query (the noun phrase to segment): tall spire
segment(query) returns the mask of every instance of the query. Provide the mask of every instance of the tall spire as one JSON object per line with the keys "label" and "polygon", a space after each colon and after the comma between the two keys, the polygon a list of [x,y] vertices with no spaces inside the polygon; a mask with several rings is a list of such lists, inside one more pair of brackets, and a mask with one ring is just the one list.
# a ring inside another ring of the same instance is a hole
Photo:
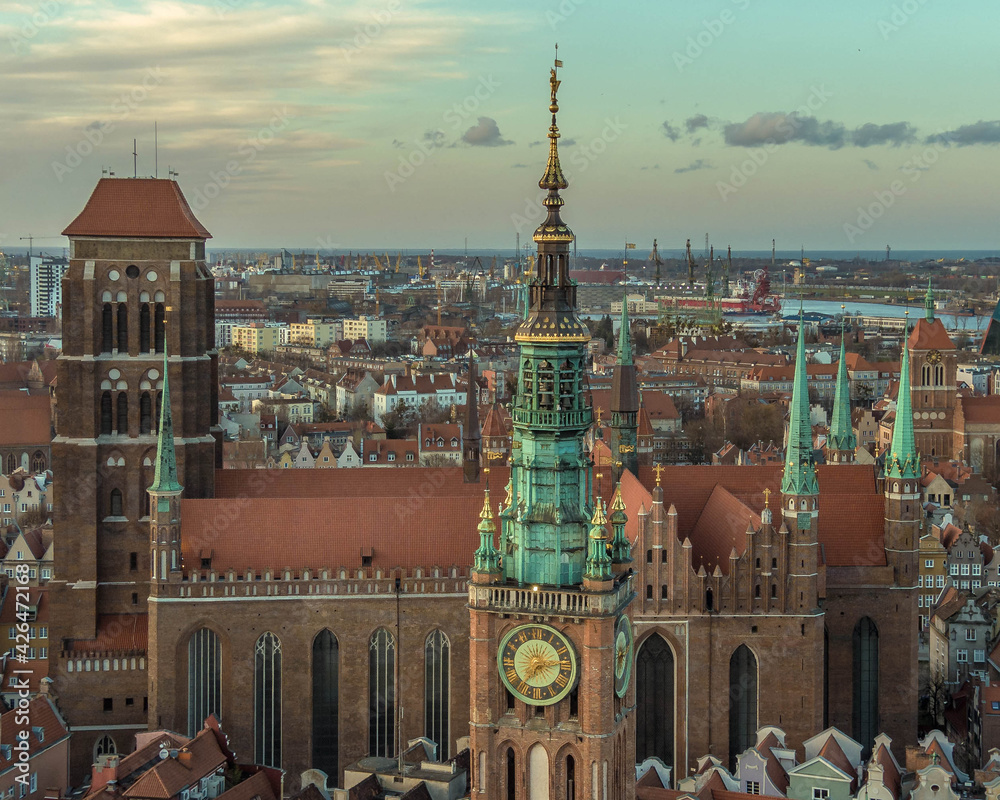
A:
{"label": "tall spire", "polygon": [[905,343],[902,354],[899,392],[896,407],[896,415],[890,448],[886,460],[885,469],[887,477],[898,478],[918,478],[920,474],[919,458],[916,450],[914,433],[908,348]]}
{"label": "tall spire", "polygon": [[829,452],[838,452],[837,461],[854,460],[847,456],[855,451],[857,443],[851,421],[850,387],[846,366],[845,327],[842,319],[841,332],[841,344],[834,403],[827,448]]}
{"label": "tall spire", "polygon": [[934,319],[934,297],[930,278],[929,277],[927,291],[925,295],[925,320],[932,323]]}
{"label": "tall spire", "polygon": [[[568,184],[561,169],[558,152],[557,141],[560,135],[557,123],[557,115],[558,109],[557,93],[561,82],[557,79],[557,70],[563,63],[556,58],[550,73],[550,88],[551,96],[549,110],[552,115],[548,136],[550,141],[548,158],[545,172],[539,182],[540,188],[549,190],[549,197],[542,203],[547,206],[553,205],[563,205],[558,196],[558,190],[567,188]],[[550,202],[554,196],[559,202],[557,203]]]}
{"label": "tall spire", "polygon": [[468,382],[466,405],[466,416],[463,437],[464,456],[463,460],[464,482],[469,483],[475,483],[479,482],[481,445],[481,432],[478,411],[477,370],[471,345],[469,349]]}
{"label": "tall spire", "polygon": [[626,290],[623,301],[617,352],[617,361],[619,366],[628,366],[633,364],[630,322],[628,312],[628,295]]}
{"label": "tall spire", "polygon": [[782,493],[786,495],[818,495],[818,484],[816,476],[810,419],[805,349],[805,329],[803,315],[800,307],[799,329],[785,462],[782,483]]}
{"label": "tall spire", "polygon": [[167,349],[164,341],[163,386],[161,397],[161,407],[160,422],[158,434],[157,457],[153,484],[147,490],[154,493],[180,493],[184,488],[178,483],[171,407],[169,389]]}

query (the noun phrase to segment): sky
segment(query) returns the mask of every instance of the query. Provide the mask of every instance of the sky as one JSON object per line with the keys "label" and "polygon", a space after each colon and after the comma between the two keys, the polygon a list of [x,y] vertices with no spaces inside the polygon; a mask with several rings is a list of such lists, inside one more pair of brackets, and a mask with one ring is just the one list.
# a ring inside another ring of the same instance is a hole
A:
{"label": "sky", "polygon": [[24,246],[19,237],[34,234],[36,250],[66,244],[58,234],[79,213],[104,170],[131,177],[133,140],[137,139],[139,177],[173,172],[199,218],[214,235],[209,247],[286,247],[297,250],[397,250],[513,248],[517,232],[524,246],[541,217],[537,183],[546,162],[550,67],[559,44],[561,160],[569,182],[563,216],[583,248],[618,248],[625,241],[671,249],[705,242],[740,250],[815,248],[843,250],[1000,249],[997,214],[1000,204],[1000,61],[994,54],[1000,7],[994,0],[839,0],[835,4],[790,0],[450,0],[302,0],[126,0],[0,1],[0,247]]}

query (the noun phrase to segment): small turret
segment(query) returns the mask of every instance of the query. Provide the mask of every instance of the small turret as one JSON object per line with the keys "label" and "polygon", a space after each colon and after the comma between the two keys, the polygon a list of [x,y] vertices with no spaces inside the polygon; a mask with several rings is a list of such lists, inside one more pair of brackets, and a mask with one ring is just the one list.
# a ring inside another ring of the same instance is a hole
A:
{"label": "small turret", "polygon": [[633,359],[627,293],[622,300],[622,311],[617,351],[617,363],[614,369],[611,391],[611,438],[610,445],[614,463],[613,470],[615,479],[619,480],[623,471],[627,469],[637,475],[638,470],[637,434],[639,402],[636,373]]}
{"label": "small turret", "polygon": [[[782,494],[786,497],[782,507],[787,516],[794,516],[799,511],[813,511],[818,490],[810,420],[805,347],[804,319],[800,309],[798,339],[788,431],[788,438],[782,484]],[[789,508],[789,500],[795,498],[794,507]]]}
{"label": "small turret", "polygon": [[899,391],[896,408],[896,415],[890,449],[886,456],[885,469],[887,479],[895,478],[914,479],[920,478],[920,465],[915,443],[909,367],[909,348],[905,345],[902,353]]}
{"label": "small turret", "polygon": [[495,545],[495,525],[490,504],[490,495],[488,484],[484,492],[484,500],[478,527],[480,543],[474,554],[473,580],[478,583],[492,583],[500,577],[500,554]]}
{"label": "small turret", "polygon": [[616,566],[631,563],[631,545],[625,531],[625,526],[627,522],[626,507],[622,495],[620,481],[616,486],[610,507],[611,513],[609,518],[613,531],[611,546],[611,563]]}
{"label": "small turret", "polygon": [[604,511],[602,499],[597,498],[591,521],[588,543],[588,552],[584,577],[585,588],[596,589],[606,588],[600,584],[611,581],[612,575],[612,561],[608,552],[606,532],[607,520]]}
{"label": "small turret", "polygon": [[925,295],[925,319],[929,322],[933,322],[935,317],[934,314],[934,297],[932,289],[931,279],[929,277],[927,291]]}
{"label": "small turret", "polygon": [[846,366],[845,329],[842,321],[840,357],[838,368],[833,411],[827,445],[827,463],[853,463],[857,441],[853,429],[851,418],[850,387]]}
{"label": "small turret", "polygon": [[464,483],[478,483],[480,471],[481,439],[481,432],[478,411],[478,403],[477,370],[471,347],[469,353],[467,400],[463,447],[464,454],[463,461]]}
{"label": "small turret", "polygon": [[159,584],[180,579],[181,559],[180,498],[183,488],[178,481],[169,387],[169,368],[166,346],[164,346],[163,380],[160,421],[158,436],[156,464],[153,483],[148,489],[150,501],[151,590],[154,595],[159,593]]}

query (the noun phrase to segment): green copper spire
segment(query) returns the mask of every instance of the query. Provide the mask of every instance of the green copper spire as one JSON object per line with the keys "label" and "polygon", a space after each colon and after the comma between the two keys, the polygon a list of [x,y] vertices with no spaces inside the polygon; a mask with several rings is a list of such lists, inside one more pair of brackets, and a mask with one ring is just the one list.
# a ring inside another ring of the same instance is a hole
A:
{"label": "green copper spire", "polygon": [[856,448],[857,442],[852,428],[851,417],[850,388],[846,366],[845,329],[842,321],[840,359],[838,368],[834,404],[828,440],[828,450],[853,452]]}
{"label": "green copper spire", "polygon": [[178,482],[171,408],[169,391],[167,349],[164,344],[163,381],[163,387],[161,395],[161,410],[158,436],[157,457],[153,484],[149,487],[148,492],[165,494],[182,492],[183,488]]}
{"label": "green copper spire", "polygon": [[896,408],[896,415],[890,448],[886,458],[885,471],[888,478],[908,478],[915,479],[920,476],[919,456],[916,451],[913,422],[908,349],[905,345],[902,353],[899,391]]}
{"label": "green copper spire", "polygon": [[623,298],[622,311],[617,352],[617,362],[619,366],[633,365],[633,358],[628,311],[627,290]]}
{"label": "green copper spire", "polygon": [[813,451],[808,392],[805,347],[805,330],[803,316],[800,308],[799,329],[788,433],[788,438],[782,484],[782,493],[786,495],[818,495],[818,488]]}
{"label": "green copper spire", "polygon": [[484,495],[484,501],[480,516],[480,522],[478,526],[480,537],[480,545],[474,554],[474,568],[476,572],[491,574],[500,574],[500,555],[494,543],[495,526],[490,505],[489,489],[487,485]]}
{"label": "green copper spire", "polygon": [[607,522],[603,508],[603,503],[599,497],[595,502],[595,509],[592,517],[588,545],[588,552],[584,577],[597,581],[610,580],[612,575],[611,566],[611,559],[608,553],[605,526]]}
{"label": "green copper spire", "polygon": [[625,564],[631,562],[631,545],[625,532],[625,526],[627,521],[626,508],[621,492],[621,482],[617,483],[610,507],[611,511],[610,520],[613,531],[611,546],[611,559],[613,564]]}
{"label": "green copper spire", "polygon": [[928,322],[932,322],[934,319],[934,297],[931,284],[931,280],[929,277],[927,291],[925,297],[925,318]]}

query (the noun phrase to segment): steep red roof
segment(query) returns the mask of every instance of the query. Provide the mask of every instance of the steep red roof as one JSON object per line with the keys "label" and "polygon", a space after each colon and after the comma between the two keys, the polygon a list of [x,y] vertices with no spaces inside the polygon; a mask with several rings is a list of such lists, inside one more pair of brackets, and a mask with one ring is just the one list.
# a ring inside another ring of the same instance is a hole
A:
{"label": "steep red roof", "polygon": [[836,736],[831,734],[827,739],[823,746],[819,751],[818,755],[824,758],[830,763],[840,769],[851,777],[851,793],[853,794],[857,788],[857,772],[855,767],[850,761],[837,741]]}
{"label": "steep red roof", "polygon": [[936,318],[929,322],[924,318],[919,318],[908,339],[908,345],[911,350],[954,350],[955,347],[940,319]]}
{"label": "steep red roof", "polygon": [[993,424],[1000,423],[1000,395],[991,395],[983,397],[962,397],[960,401],[964,415],[966,423],[983,424]]}
{"label": "steep red roof", "polygon": [[99,236],[204,239],[212,237],[194,215],[177,183],[173,180],[146,178],[101,178],[84,209],[62,233],[66,236]]}

